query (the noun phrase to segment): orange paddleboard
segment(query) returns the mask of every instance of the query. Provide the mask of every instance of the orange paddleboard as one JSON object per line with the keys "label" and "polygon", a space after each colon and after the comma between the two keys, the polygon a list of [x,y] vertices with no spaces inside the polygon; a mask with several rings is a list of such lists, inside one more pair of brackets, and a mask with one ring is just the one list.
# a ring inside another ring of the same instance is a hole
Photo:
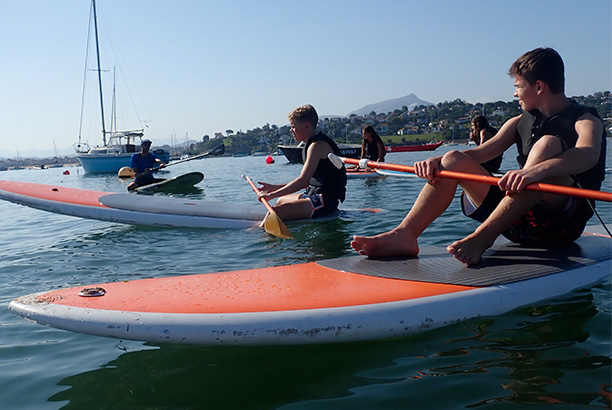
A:
{"label": "orange paddleboard", "polygon": [[357,256],[293,265],[228,272],[145,279],[131,281],[89,285],[23,296],[12,301],[8,308],[15,314],[42,324],[87,334],[162,343],[180,343],[210,345],[262,345],[343,342],[398,337],[483,315],[500,314],[521,306],[564,294],[599,281],[611,273],[612,241],[603,236],[584,235],[574,245],[550,250],[530,248],[508,243],[500,243],[486,253],[484,263],[467,269],[439,247],[424,247],[418,258],[391,260],[374,260]]}
{"label": "orange paddleboard", "polygon": [[131,193],[113,193],[25,182],[7,181],[0,180],[0,199],[51,212],[79,217],[120,223],[164,227],[179,227],[239,229],[258,226],[267,213],[264,208],[256,205],[186,199],[145,195],[138,195]]}

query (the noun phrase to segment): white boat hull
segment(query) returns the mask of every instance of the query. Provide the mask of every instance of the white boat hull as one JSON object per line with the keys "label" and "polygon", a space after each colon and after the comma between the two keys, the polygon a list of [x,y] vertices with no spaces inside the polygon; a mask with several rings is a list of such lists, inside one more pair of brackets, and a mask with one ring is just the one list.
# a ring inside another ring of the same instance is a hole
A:
{"label": "white boat hull", "polygon": [[122,167],[131,165],[131,158],[134,153],[129,153],[106,155],[94,155],[86,153],[76,154],[77,159],[86,173],[117,173]]}

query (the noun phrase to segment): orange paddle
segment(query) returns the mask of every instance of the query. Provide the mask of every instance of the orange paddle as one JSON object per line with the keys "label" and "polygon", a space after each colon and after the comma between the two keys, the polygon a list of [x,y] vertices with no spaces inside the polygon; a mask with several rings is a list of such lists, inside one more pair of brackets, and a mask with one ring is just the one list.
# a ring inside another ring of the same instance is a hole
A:
{"label": "orange paddle", "polygon": [[[292,235],[286,226],[266,199],[260,197],[260,200],[268,210],[268,213],[263,221],[263,225],[266,232],[282,239],[293,239]],[[251,186],[253,190],[257,195],[260,191],[249,177],[245,175],[241,175]]]}
{"label": "orange paddle", "polygon": [[[537,182],[530,184],[524,189],[535,191],[565,195],[609,202],[612,202],[612,193],[600,191]],[[379,162],[339,157],[333,154],[328,154],[329,159],[337,166],[341,163],[358,165],[363,168],[364,167],[376,168],[409,173],[415,173],[414,167],[410,166]],[[491,176],[441,170],[436,173],[437,177],[478,182],[496,186],[500,178]]]}

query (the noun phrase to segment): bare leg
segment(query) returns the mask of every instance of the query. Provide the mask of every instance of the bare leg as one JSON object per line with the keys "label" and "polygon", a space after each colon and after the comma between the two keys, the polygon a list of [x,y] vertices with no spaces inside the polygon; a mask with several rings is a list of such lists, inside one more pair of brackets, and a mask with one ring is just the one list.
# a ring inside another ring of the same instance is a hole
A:
{"label": "bare leg", "polygon": [[274,209],[278,216],[283,220],[309,219],[312,215],[313,209],[311,201],[306,198],[300,198],[300,194],[291,194],[279,198],[274,206]]}
{"label": "bare leg", "polygon": [[499,235],[537,203],[542,196],[542,194],[535,192],[524,192],[517,195],[504,197],[490,216],[473,233],[462,239],[453,243],[447,247],[447,251],[460,261],[468,265],[478,263],[486,250],[491,247]]}
{"label": "bare leg", "polygon": [[[372,237],[354,236],[351,247],[361,254],[371,257],[414,256],[419,253],[418,238],[429,225],[448,208],[455,194],[459,181],[448,179],[441,179],[434,184],[428,183],[424,186],[415,203],[400,225],[392,230]],[[476,173],[487,173],[469,157],[456,151],[451,151],[443,156],[442,165],[445,169],[459,170]],[[478,197],[484,198],[488,189],[480,184],[473,184],[472,189],[479,192]]]}
{"label": "bare leg", "polygon": [[[460,261],[468,265],[478,263],[486,250],[492,245],[498,236],[536,204],[540,199],[552,208],[562,208],[569,199],[558,195],[545,195],[539,192],[525,191],[521,193],[504,197],[496,208],[487,219],[474,232],[463,239],[455,242],[447,247],[447,251]],[[557,137],[543,137],[533,147],[524,168],[532,167],[536,164],[560,154],[563,149]],[[569,185],[572,181],[567,177],[553,181],[546,181]]]}
{"label": "bare leg", "polygon": [[424,186],[415,203],[400,225],[392,230],[372,237],[354,236],[350,246],[361,254],[373,257],[404,256],[413,256],[418,254],[419,250],[417,239],[429,224],[445,211],[455,194],[457,182],[449,180],[442,180],[434,185],[428,183]]}

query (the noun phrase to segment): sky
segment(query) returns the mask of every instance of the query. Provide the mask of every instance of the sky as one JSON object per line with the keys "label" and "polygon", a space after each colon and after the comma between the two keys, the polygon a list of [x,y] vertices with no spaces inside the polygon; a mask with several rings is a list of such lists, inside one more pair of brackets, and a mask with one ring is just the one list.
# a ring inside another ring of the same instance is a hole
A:
{"label": "sky", "polygon": [[[145,135],[154,142],[194,140],[228,130],[244,131],[268,124],[287,125],[287,114],[297,106],[312,103],[320,115],[345,115],[366,105],[414,93],[421,99],[433,103],[461,99],[470,102],[513,101],[513,80],[506,74],[511,63],[524,52],[539,47],[554,47],[564,59],[566,68],[566,95],[583,95],[612,90],[612,0],[310,0],[306,2],[286,0],[97,0],[103,88],[107,129],[110,125],[112,90],[116,85],[118,129],[145,128]],[[91,4],[90,0],[0,0],[0,60],[0,156],[57,148],[62,155],[71,154],[79,136],[91,146],[102,143],[99,98],[96,91],[94,50],[89,51],[89,65],[85,65]],[[87,102],[81,124],[81,100]],[[88,79],[86,93],[83,99],[84,76]]]}

